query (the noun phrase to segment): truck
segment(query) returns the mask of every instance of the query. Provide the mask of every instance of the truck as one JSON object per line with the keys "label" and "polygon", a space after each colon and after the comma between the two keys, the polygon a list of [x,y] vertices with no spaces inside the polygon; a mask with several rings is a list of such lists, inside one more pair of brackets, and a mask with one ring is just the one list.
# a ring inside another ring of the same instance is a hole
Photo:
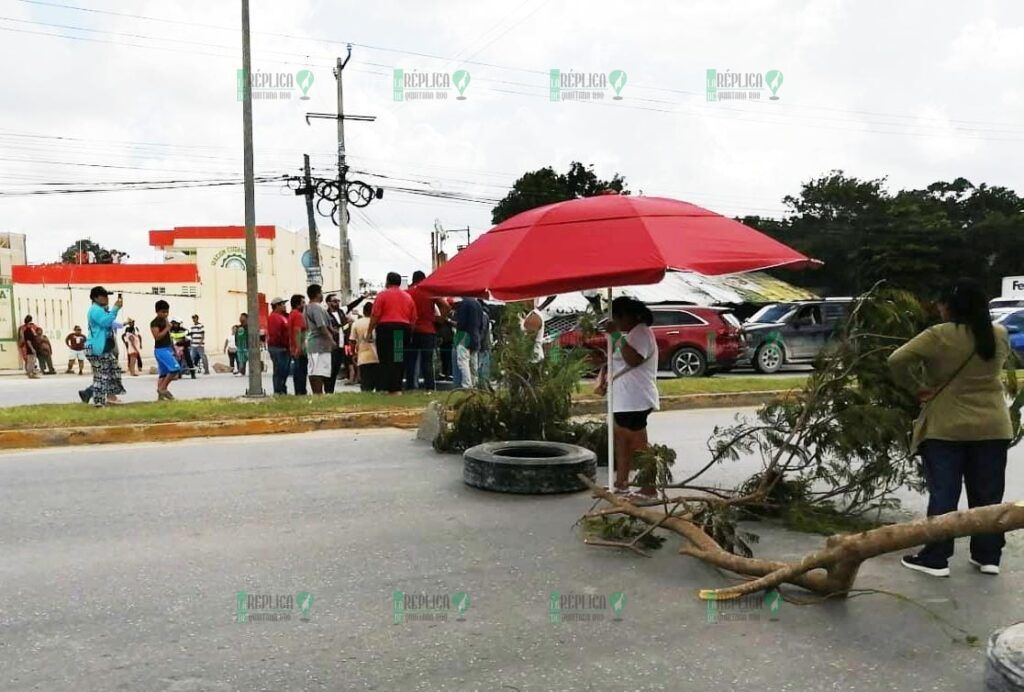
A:
{"label": "truck", "polygon": [[991,300],[989,304],[991,313],[994,318],[1017,310],[1024,309],[1024,276],[1008,276],[1002,278],[1001,296]]}

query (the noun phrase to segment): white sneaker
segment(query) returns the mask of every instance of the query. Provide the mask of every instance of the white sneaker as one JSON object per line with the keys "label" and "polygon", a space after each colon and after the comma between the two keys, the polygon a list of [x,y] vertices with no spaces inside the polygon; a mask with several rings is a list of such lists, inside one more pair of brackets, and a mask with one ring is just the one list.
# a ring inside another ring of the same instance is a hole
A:
{"label": "white sneaker", "polygon": [[969,557],[969,562],[977,568],[982,574],[993,575],[997,575],[1000,573],[1000,569],[999,565],[987,564],[983,564]]}

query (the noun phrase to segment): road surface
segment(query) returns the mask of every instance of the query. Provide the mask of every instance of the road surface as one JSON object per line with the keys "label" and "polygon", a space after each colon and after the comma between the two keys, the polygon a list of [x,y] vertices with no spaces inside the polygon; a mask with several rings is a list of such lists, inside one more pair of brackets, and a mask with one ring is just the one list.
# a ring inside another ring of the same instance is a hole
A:
{"label": "road surface", "polygon": [[[4,407],[31,404],[62,403],[79,403],[77,392],[92,382],[87,368],[84,376],[59,374],[31,380],[24,376],[8,372],[0,376],[0,408]],[[194,380],[188,378],[172,383],[171,390],[177,399],[188,399],[243,396],[247,388],[248,378],[227,373],[221,374],[214,373],[208,376],[200,375]],[[122,379],[127,392],[122,398],[127,402],[150,401],[155,400],[156,375],[129,376],[126,372]],[[766,378],[805,373],[796,367],[775,375],[757,375]],[[270,373],[264,373],[264,390],[269,393],[273,390]],[[755,375],[752,371],[715,375],[718,378]],[[358,386],[346,386],[339,383],[337,391],[358,392]],[[671,379],[671,373],[662,373],[662,378]],[[287,388],[292,391],[290,379]]]}
{"label": "road surface", "polygon": [[[731,583],[716,570],[677,554],[674,536],[652,558],[581,545],[571,525],[592,504],[585,494],[551,497],[506,496],[472,489],[462,484],[460,458],[438,455],[408,432],[380,430],[0,453],[0,690],[477,690],[977,690],[982,680],[983,649],[953,642],[951,634],[917,606],[882,594],[805,606],[783,604],[775,622],[764,611],[734,612],[709,624],[707,606],[695,598],[696,589]],[[895,554],[867,562],[857,586],[902,593],[983,639],[994,629],[1019,619],[1024,599],[1021,535],[1011,535],[1003,575],[992,579],[972,572],[961,540],[950,580],[933,579],[902,569]],[[678,474],[706,459],[703,443],[712,427],[730,422],[733,411],[691,411],[653,415],[651,437],[679,451]],[[822,538],[753,525],[762,536],[757,553],[791,559],[821,544]],[[584,606],[553,623],[548,607],[553,590]],[[395,624],[394,592],[403,604],[437,606],[433,621],[410,619],[423,610],[405,609],[406,621]],[[1011,452],[1010,496],[1024,491],[1023,453]],[[741,477],[753,467],[745,460],[722,467],[721,480]],[[608,605],[612,594],[626,594],[619,622]],[[246,592],[247,622],[238,622],[237,592]],[[908,494],[908,509],[920,513],[924,498]],[[309,601],[308,620],[302,618],[299,596]]]}

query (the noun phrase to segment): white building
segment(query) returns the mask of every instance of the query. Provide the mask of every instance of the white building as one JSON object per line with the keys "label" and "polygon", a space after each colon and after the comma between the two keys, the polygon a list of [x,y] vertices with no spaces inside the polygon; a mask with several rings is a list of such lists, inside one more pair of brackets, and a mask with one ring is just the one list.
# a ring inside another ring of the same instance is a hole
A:
{"label": "white building", "polygon": [[[143,327],[144,343],[148,351],[152,340],[145,338],[158,296],[171,304],[171,315],[191,325],[191,314],[198,314],[206,327],[207,353],[219,353],[240,313],[246,311],[246,275],[244,226],[202,226],[149,231],[150,245],[165,251],[163,264],[79,264],[13,265],[10,284],[0,284],[0,368],[18,368],[16,329],[28,314],[43,328],[55,348],[54,359],[58,363],[65,355],[64,338],[76,324],[85,328],[91,286],[100,285],[125,297],[121,322],[132,316]],[[287,298],[296,293],[306,293],[309,240],[305,232],[298,233],[271,226],[257,226],[257,271],[261,326],[265,326],[269,300],[278,295]],[[337,248],[320,243],[319,249],[325,293],[336,289],[339,283],[340,254]]]}

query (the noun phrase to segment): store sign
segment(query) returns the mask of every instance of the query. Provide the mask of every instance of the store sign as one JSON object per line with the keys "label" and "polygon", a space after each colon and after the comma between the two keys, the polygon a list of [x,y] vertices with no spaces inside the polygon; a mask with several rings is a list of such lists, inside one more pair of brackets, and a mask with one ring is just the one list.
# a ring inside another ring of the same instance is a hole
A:
{"label": "store sign", "polygon": [[211,266],[232,269],[245,270],[247,266],[244,249],[236,247],[231,248],[225,248],[217,252],[213,257],[211,261]]}

